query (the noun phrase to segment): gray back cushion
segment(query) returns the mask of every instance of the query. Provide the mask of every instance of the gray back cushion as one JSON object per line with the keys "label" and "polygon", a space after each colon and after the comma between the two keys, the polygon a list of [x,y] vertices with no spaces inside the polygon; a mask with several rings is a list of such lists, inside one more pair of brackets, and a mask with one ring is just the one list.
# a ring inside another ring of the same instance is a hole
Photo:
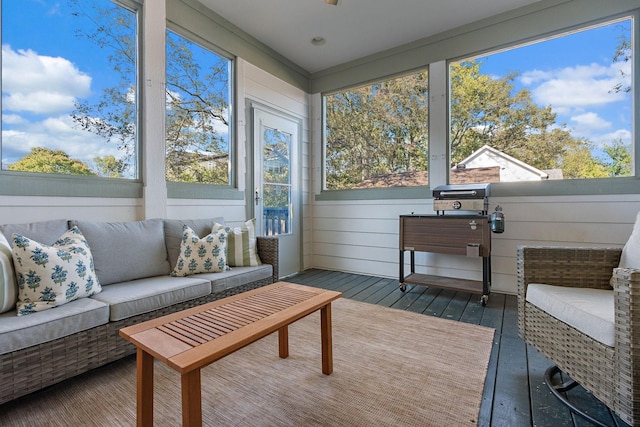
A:
{"label": "gray back cushion", "polygon": [[70,226],[77,226],[83,234],[89,245],[94,259],[95,271],[102,286],[106,285],[143,278],[170,274],[169,265],[164,238],[163,223],[162,219],[150,219],[142,221],[116,222],[100,222],[77,220],[70,221]]}
{"label": "gray back cushion", "polygon": [[0,230],[5,236],[8,242],[9,242],[13,245],[12,233],[14,233],[23,235],[32,240],[47,245],[51,245],[61,237],[68,229],[68,221],[65,219],[58,219],[60,220],[55,220],[22,224],[14,224],[0,225]]}
{"label": "gray back cushion", "polygon": [[174,268],[178,258],[180,250],[183,232],[183,226],[185,224],[195,231],[197,235],[201,238],[211,233],[213,223],[216,222],[224,225],[224,217],[215,217],[217,218],[181,220],[173,219],[164,219],[164,229],[168,258],[170,265],[170,269]]}

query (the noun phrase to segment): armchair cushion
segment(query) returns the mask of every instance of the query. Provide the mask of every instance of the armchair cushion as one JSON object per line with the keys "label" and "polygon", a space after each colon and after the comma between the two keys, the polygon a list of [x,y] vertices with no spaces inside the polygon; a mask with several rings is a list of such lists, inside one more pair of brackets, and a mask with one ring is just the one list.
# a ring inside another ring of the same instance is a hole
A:
{"label": "armchair cushion", "polygon": [[640,268],[640,212],[638,212],[632,232],[622,251],[619,267],[622,268]]}
{"label": "armchair cushion", "polygon": [[525,300],[559,320],[607,346],[614,347],[615,343],[614,294],[612,290],[585,288],[577,288],[530,283],[527,289]]}

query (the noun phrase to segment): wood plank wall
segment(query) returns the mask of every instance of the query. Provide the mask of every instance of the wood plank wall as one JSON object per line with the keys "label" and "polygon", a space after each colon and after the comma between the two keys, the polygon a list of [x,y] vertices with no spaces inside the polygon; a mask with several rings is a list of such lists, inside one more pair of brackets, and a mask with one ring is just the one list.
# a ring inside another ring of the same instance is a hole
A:
{"label": "wood plank wall", "polygon": [[[521,245],[606,246],[620,247],[625,243],[631,231],[637,214],[640,210],[640,195],[599,195],[601,196],[490,197],[490,212],[498,204],[503,207],[506,218],[506,231],[502,234],[492,234],[492,291],[510,294],[516,294],[516,248]],[[398,215],[413,213],[433,213],[431,199],[419,200],[367,201],[330,201],[316,202],[313,207],[313,254],[314,267],[319,268],[394,278],[398,277]],[[481,264],[478,259],[437,254],[416,253],[417,272],[470,279],[481,280]]]}

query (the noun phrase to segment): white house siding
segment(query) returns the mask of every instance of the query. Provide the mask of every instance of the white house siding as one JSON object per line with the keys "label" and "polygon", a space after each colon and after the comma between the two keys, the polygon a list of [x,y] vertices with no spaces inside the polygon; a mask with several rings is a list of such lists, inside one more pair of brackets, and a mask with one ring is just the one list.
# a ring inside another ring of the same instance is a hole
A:
{"label": "white house siding", "polygon": [[[622,247],[629,236],[637,213],[640,209],[640,195],[603,195],[599,196],[574,196],[490,198],[490,211],[498,204],[503,207],[506,218],[506,231],[502,234],[492,234],[492,290],[501,293],[516,294],[516,250],[519,245],[546,245]],[[398,278],[399,236],[398,216],[402,214],[419,213],[433,214],[431,199],[420,200],[364,201],[339,201],[315,202],[313,210],[314,220],[313,258],[315,267],[361,274]],[[416,253],[416,268],[418,272],[477,280],[482,279],[482,267],[479,259],[439,254]]]}

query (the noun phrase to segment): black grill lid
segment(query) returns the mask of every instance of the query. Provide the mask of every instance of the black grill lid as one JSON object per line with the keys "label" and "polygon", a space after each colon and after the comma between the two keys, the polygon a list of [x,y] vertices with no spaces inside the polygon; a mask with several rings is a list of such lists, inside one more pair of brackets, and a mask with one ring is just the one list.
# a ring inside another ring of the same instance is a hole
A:
{"label": "black grill lid", "polygon": [[473,184],[454,184],[437,186],[432,192],[435,199],[482,199],[490,196],[490,183],[475,183]]}

